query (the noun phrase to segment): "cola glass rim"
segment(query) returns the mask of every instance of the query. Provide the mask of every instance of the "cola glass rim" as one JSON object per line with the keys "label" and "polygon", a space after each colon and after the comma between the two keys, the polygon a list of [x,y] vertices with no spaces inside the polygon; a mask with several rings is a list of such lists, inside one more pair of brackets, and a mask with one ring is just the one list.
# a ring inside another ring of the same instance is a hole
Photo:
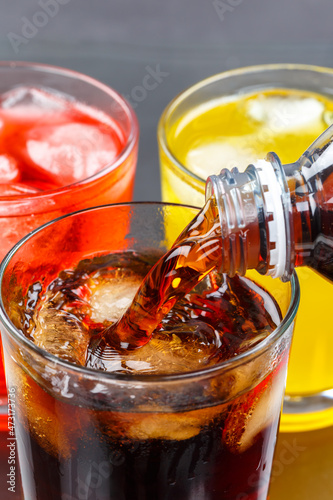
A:
{"label": "cola glass rim", "polygon": [[19,249],[27,242],[37,234],[42,232],[46,228],[64,219],[97,210],[111,209],[115,207],[125,207],[145,205],[153,207],[176,207],[193,209],[199,211],[198,207],[183,204],[160,202],[149,202],[141,201],[110,204],[97,206],[73,212],[49,221],[26,235],[9,251],[0,264],[0,321],[10,335],[19,343],[23,344],[26,349],[34,354],[43,358],[46,362],[50,362],[74,373],[89,376],[97,376],[102,381],[120,381],[125,385],[138,382],[144,385],[154,383],[168,383],[174,381],[189,380],[204,376],[210,376],[214,374],[236,368],[254,359],[267,351],[279,340],[292,324],[295,319],[300,299],[300,290],[298,278],[294,270],[290,280],[290,296],[289,305],[286,313],[279,324],[270,335],[248,350],[230,359],[221,362],[213,366],[183,373],[157,375],[149,374],[120,374],[83,367],[59,358],[43,349],[37,346],[15,327],[7,315],[3,301],[2,292],[3,280],[6,269],[11,260]]}
{"label": "cola glass rim", "polygon": [[[232,83],[229,95],[236,96],[234,84],[235,77],[247,78],[253,75],[256,80],[259,73],[266,74],[280,71],[324,73],[329,74],[333,77],[333,68],[307,64],[279,63],[276,64],[269,64],[253,65],[225,71],[218,73],[199,81],[183,90],[170,101],[164,109],[159,119],[157,131],[157,137],[159,146],[173,166],[187,176],[187,182],[193,182],[204,190],[206,180],[193,172],[183,163],[182,163],[172,151],[167,136],[167,131],[169,127],[169,121],[174,113],[178,112],[182,115],[186,114],[186,111],[179,112],[179,106],[185,105],[187,100],[193,99],[192,107],[186,110],[195,109],[198,105],[194,98],[203,91],[207,91],[208,98],[200,102],[199,106],[210,99],[209,89],[212,85],[225,82],[230,78]],[[257,91],[263,88],[269,88],[264,79],[260,85],[256,82],[252,87],[250,82],[240,82],[239,95],[253,91]],[[229,94],[224,90],[218,97],[228,96]],[[281,80],[281,87],[285,86],[283,80]],[[301,82],[297,88],[301,88]]]}
{"label": "cola glass rim", "polygon": [[[81,81],[89,85],[94,89],[110,97],[119,107],[124,113],[128,121],[130,128],[126,143],[118,155],[110,162],[93,175],[72,183],[52,189],[43,191],[39,193],[35,193],[20,195],[16,195],[0,196],[0,204],[8,205],[12,201],[24,204],[26,200],[41,200],[45,198],[61,196],[67,192],[93,182],[115,170],[122,165],[131,154],[136,145],[139,133],[139,126],[137,117],[135,112],[128,101],[116,90],[92,77],[80,72],[74,70],[52,65],[26,61],[0,61],[0,78],[4,71],[27,70],[33,73],[50,74],[61,77],[70,78],[77,82]],[[17,86],[24,86],[26,83],[18,78]],[[60,97],[63,95],[58,89],[54,89]],[[75,98],[75,86],[71,96]],[[13,85],[8,91],[15,88]],[[43,89],[48,87],[42,85]]]}

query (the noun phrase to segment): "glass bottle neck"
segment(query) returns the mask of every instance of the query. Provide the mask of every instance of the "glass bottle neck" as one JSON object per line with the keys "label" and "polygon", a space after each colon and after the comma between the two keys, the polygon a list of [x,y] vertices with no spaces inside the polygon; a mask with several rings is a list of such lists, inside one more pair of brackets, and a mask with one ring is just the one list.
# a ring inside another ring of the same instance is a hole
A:
{"label": "glass bottle neck", "polygon": [[288,280],[293,270],[295,257],[293,238],[292,210],[289,190],[284,170],[277,156],[271,152],[265,160],[258,160],[255,165],[249,165],[245,172],[240,173],[236,168],[231,171],[225,169],[217,176],[211,176],[207,179],[206,188],[206,197],[215,200],[218,208],[221,226],[221,231],[223,254],[223,271],[232,276],[237,273],[244,274],[247,269],[256,269],[261,273]]}

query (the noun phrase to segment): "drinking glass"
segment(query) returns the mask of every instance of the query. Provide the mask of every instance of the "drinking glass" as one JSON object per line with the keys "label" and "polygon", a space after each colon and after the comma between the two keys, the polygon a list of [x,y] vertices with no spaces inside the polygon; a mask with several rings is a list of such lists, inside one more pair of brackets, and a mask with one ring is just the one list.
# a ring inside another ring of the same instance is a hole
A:
{"label": "drinking glass", "polygon": [[166,251],[182,230],[199,211],[193,207],[159,203],[134,203],[96,207],[64,216],[32,232],[11,250],[0,267],[0,319],[11,409],[15,408],[15,431],[25,500],[79,500],[83,499],[100,500],[157,500],[217,500],[266,499],[284,389],[288,355],[299,297],[299,288],[296,274],[288,284],[253,272],[249,276],[266,301],[271,295],[277,327],[265,339],[241,354],[212,366],[189,372],[165,375],[109,373],[75,365],[59,358],[38,347],[21,332],[17,308],[33,283],[40,282],[43,291],[62,269],[72,269],[84,260],[130,250],[140,254]]}
{"label": "drinking glass", "polygon": [[[23,191],[18,194],[5,194],[0,190],[0,232],[1,236],[0,259],[4,257],[10,248],[21,239],[24,235],[48,221],[67,213],[91,206],[114,202],[131,201],[132,197],[137,157],[138,135],[138,125],[135,113],[124,99],[114,90],[90,77],[70,70],[39,64],[7,61],[0,63],[0,84],[1,106],[12,111],[15,116],[16,123],[7,125],[19,129],[25,126],[27,116],[31,123],[31,115],[36,107],[46,105],[45,113],[49,111],[46,106],[54,106],[58,98],[61,104],[64,97],[68,102],[78,102],[83,111],[94,112],[97,120],[101,114],[115,122],[122,136],[124,146],[116,157],[108,157],[107,151],[103,152],[105,165],[90,176],[69,184],[34,192]],[[0,431],[7,428],[7,399],[2,359],[0,354]],[[55,102],[48,103],[38,94],[26,95],[18,90],[20,87],[31,88],[53,93]],[[43,113],[36,116],[36,131],[32,132],[30,143],[31,148],[43,125]],[[80,145],[81,150],[88,155],[94,147],[94,139],[86,136],[86,144]],[[10,146],[14,158],[16,150],[21,153],[19,139],[13,134],[16,143],[4,145],[7,150]],[[72,157],[77,164],[76,151],[67,151],[66,163]],[[56,129],[56,123],[48,123],[44,130],[46,135],[51,127],[54,133]],[[35,178],[34,183],[45,180],[41,171],[41,179]],[[50,152],[45,152],[45,158],[49,156]],[[0,154],[4,153],[0,144]],[[34,109],[28,111],[33,103]],[[76,133],[73,128],[70,134]],[[4,181],[2,177],[0,188]],[[24,114],[19,118],[18,113]]]}

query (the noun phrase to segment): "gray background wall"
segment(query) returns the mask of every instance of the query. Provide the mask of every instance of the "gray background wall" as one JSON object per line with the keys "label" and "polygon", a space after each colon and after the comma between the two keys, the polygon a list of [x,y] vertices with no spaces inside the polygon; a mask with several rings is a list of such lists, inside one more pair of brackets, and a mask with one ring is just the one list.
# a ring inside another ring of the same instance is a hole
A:
{"label": "gray background wall", "polygon": [[28,60],[59,65],[86,73],[112,86],[125,95],[133,95],[133,89],[142,83],[148,64],[152,69],[159,65],[160,70],[167,74],[157,88],[151,91],[139,102],[134,99],[141,129],[141,137],[135,196],[137,200],[160,199],[159,172],[156,139],[156,127],[159,116],[169,100],[184,88],[209,75],[231,68],[260,63],[294,62],[333,66],[333,43],[332,34],[333,0],[169,0],[165,1],[141,0],[0,0],[0,59]]}
{"label": "gray background wall", "polygon": [[[137,86],[141,84],[147,72],[146,67],[156,68],[158,64],[161,71],[168,74],[156,89],[149,92],[143,100],[135,103],[141,129],[140,148],[135,195],[135,200],[159,200],[160,188],[156,133],[156,127],[159,116],[170,99],[183,89],[203,78],[227,69],[255,64],[284,62],[307,63],[333,67],[333,42],[332,38],[333,0],[205,0],[0,0],[0,59],[27,60],[63,66],[86,73],[112,86],[125,95],[130,95]],[[2,500],[19,500],[19,494],[11,494],[5,487],[8,470],[8,454],[4,444],[0,442],[0,480]],[[33,26],[29,32],[29,23],[40,24],[37,28]]]}

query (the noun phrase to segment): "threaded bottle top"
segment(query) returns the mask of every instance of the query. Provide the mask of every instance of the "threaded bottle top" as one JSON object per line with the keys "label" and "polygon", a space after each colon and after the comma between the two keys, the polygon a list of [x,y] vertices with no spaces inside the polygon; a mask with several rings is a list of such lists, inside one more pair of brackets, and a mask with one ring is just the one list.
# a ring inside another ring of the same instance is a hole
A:
{"label": "threaded bottle top", "polygon": [[277,156],[269,153],[266,160],[259,160],[253,165],[249,165],[244,172],[239,172],[237,168],[231,170],[223,169],[218,176],[214,175],[208,177],[206,184],[206,199],[211,198],[215,199],[218,207],[223,243],[223,269],[229,276],[233,276],[237,273],[244,274],[247,269],[256,269],[261,273],[281,278],[285,280],[289,279],[292,271],[290,255],[291,243],[289,219],[290,205],[290,199],[287,185],[281,164]]}

